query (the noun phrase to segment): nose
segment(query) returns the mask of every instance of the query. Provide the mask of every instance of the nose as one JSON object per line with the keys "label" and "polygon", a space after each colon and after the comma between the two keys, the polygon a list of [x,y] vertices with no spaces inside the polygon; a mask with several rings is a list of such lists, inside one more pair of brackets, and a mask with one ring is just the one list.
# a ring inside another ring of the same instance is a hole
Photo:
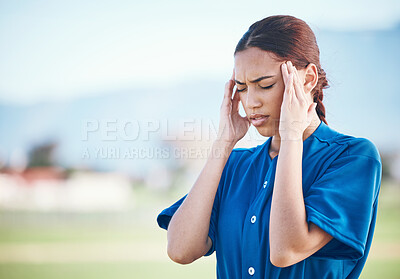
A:
{"label": "nose", "polygon": [[246,106],[247,108],[252,110],[252,109],[261,107],[262,105],[262,103],[258,95],[255,91],[248,88],[248,91],[246,95]]}

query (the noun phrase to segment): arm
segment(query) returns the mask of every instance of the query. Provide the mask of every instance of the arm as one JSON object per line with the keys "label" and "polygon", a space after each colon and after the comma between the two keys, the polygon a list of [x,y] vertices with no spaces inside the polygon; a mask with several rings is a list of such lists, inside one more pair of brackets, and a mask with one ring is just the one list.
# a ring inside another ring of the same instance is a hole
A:
{"label": "arm", "polygon": [[299,141],[283,141],[281,144],[277,165],[271,209],[270,226],[270,237],[271,261],[275,266],[284,267],[294,264],[312,255],[332,239],[330,235],[312,223],[308,226],[302,190],[302,154],[303,144],[301,140]]}
{"label": "arm", "polygon": [[172,218],[169,224],[167,233],[168,245],[167,251],[170,258],[177,263],[186,264],[190,263],[204,255],[212,247],[212,241],[208,236],[211,214],[215,196],[223,170],[230,154],[236,142],[242,138],[246,133],[250,124],[247,118],[239,115],[239,96],[236,92],[232,100],[232,94],[234,86],[234,74],[232,77],[226,84],[224,98],[221,107],[218,138],[214,143],[206,163],[194,185],[181,205]]}
{"label": "arm", "polygon": [[277,163],[275,181],[271,206],[270,225],[270,253],[271,263],[279,267],[285,267],[296,263],[308,257],[320,249],[332,239],[330,235],[312,223],[308,224],[306,220],[306,213],[302,191],[302,171],[303,133],[310,123],[315,104],[308,104],[305,94],[299,81],[299,77],[295,68],[289,62],[288,65],[282,64],[282,71],[285,82],[285,89],[281,112],[280,127],[279,131],[281,139],[279,155]]}
{"label": "arm", "polygon": [[[210,155],[198,178],[182,204],[172,218],[168,227],[167,238],[168,236],[168,254],[171,259],[177,263],[186,264],[190,263],[204,255],[211,248],[212,244],[211,240],[208,236],[211,214],[215,196],[224,167],[233,147],[228,145],[221,144],[220,142],[214,142]],[[221,156],[217,153],[221,152]]]}

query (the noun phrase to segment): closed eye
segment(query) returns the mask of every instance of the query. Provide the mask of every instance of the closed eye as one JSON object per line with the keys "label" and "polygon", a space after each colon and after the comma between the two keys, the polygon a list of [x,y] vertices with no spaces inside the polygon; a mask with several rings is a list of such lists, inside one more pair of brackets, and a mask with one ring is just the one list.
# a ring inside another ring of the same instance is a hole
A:
{"label": "closed eye", "polygon": [[[268,89],[272,88],[275,84],[272,84],[272,85],[264,87],[262,86],[259,87],[263,89]],[[238,89],[237,92],[242,92],[246,90],[248,88],[244,88],[242,89]]]}
{"label": "closed eye", "polygon": [[272,84],[272,85],[265,87],[260,86],[260,88],[265,89],[273,88],[272,87],[276,84]]}

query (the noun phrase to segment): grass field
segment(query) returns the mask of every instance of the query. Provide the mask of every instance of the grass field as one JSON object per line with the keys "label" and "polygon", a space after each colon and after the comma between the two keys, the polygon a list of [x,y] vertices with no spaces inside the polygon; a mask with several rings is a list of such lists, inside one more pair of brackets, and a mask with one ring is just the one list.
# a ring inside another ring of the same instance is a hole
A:
{"label": "grass field", "polygon": [[[91,278],[97,279],[110,278],[116,279],[129,278],[215,278],[215,256],[203,258],[190,265],[183,266],[171,262],[166,255],[166,232],[156,227],[155,218],[160,209],[177,197],[170,197],[167,201],[159,196],[154,197],[151,192],[142,191],[138,194],[142,201],[134,211],[125,215],[117,214],[81,214],[77,216],[65,214],[0,212],[0,278],[11,279],[45,279],[52,278],[63,279],[72,278],[76,279]],[[375,235],[369,258],[361,278],[368,279],[376,278],[389,279],[400,279],[400,187],[384,186],[380,196],[378,218]]]}

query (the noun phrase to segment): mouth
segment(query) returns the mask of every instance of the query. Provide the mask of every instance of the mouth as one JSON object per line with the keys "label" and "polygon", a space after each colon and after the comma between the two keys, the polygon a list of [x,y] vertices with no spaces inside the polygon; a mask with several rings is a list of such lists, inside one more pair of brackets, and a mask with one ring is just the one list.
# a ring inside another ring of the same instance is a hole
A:
{"label": "mouth", "polygon": [[257,114],[251,114],[249,117],[250,122],[256,127],[263,126],[261,125],[265,124],[269,117],[269,115]]}

